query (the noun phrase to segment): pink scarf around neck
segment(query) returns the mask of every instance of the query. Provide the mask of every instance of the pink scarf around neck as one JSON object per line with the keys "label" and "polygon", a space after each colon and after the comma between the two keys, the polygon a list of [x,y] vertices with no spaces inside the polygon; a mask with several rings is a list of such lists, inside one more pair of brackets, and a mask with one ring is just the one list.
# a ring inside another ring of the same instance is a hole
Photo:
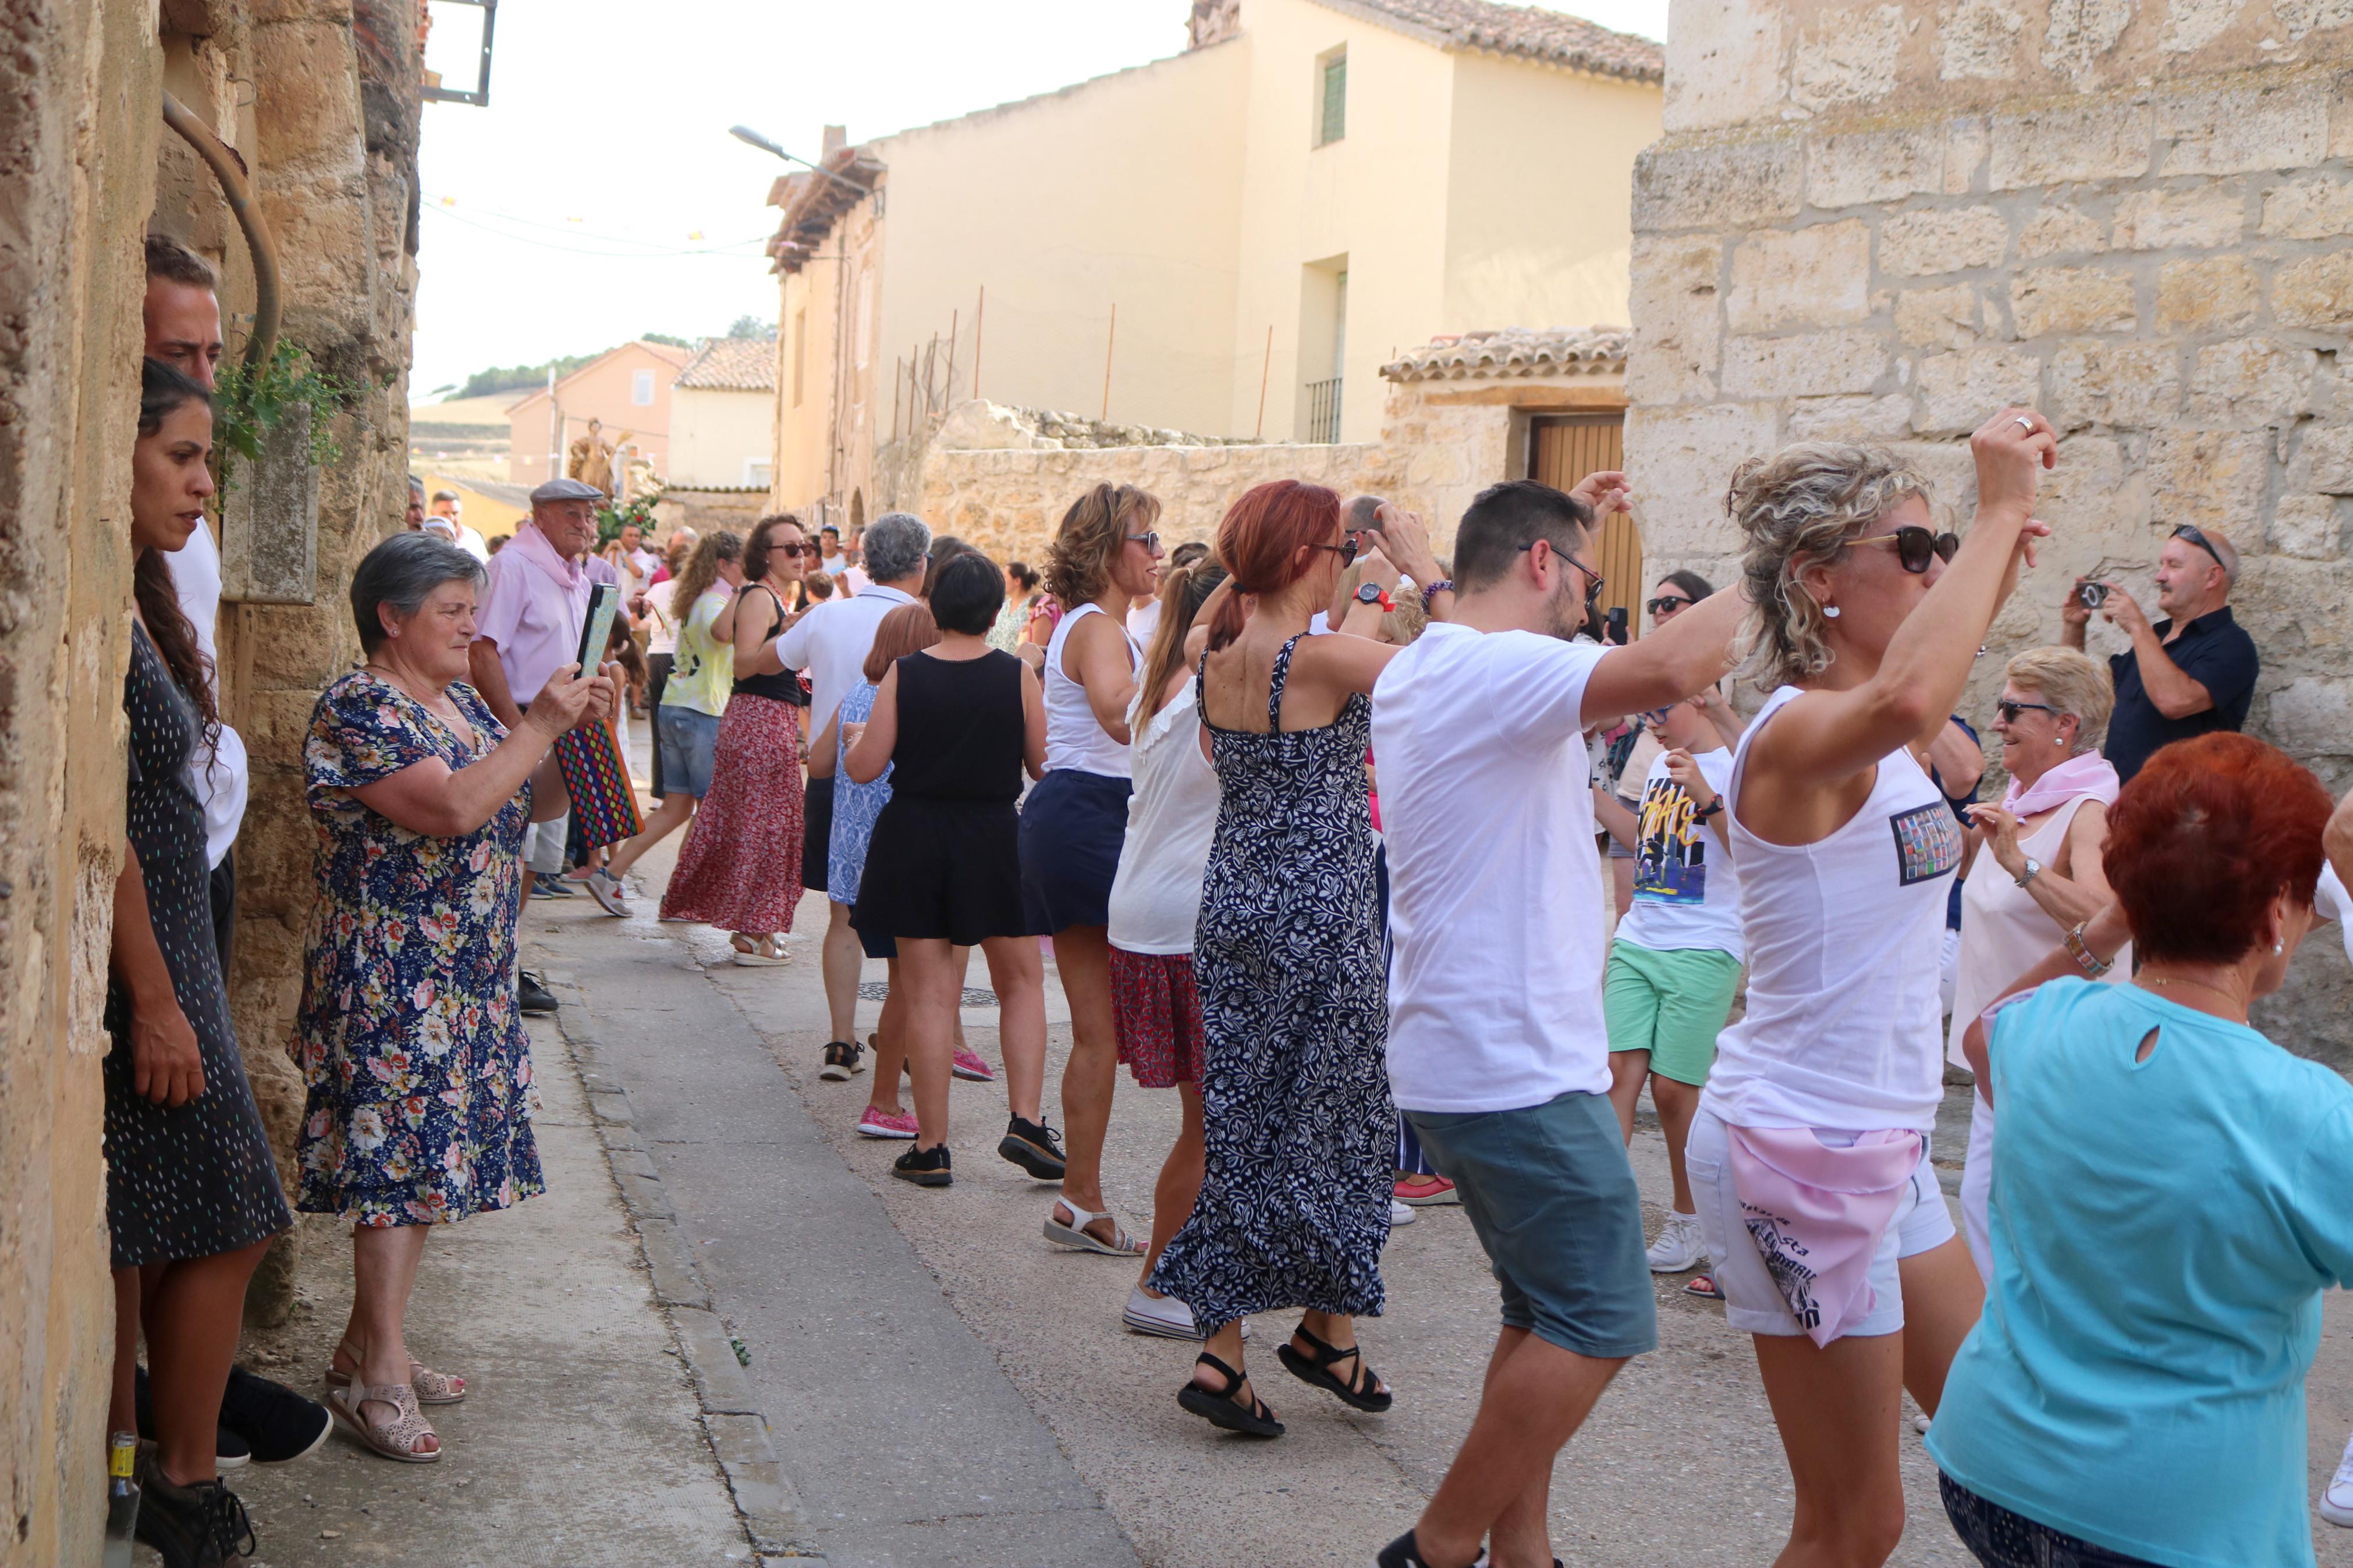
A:
{"label": "pink scarf around neck", "polygon": [[2073,756],[2052,768],[2031,786],[2023,786],[2014,775],[2008,784],[2002,803],[2005,809],[2021,819],[2052,810],[2082,795],[2113,805],[2120,792],[2120,780],[2116,769],[2097,752]]}
{"label": "pink scarf around neck", "polygon": [[581,567],[560,554],[553,544],[533,522],[527,520],[516,528],[507,548],[521,552],[524,558],[566,590],[576,588],[581,581]]}

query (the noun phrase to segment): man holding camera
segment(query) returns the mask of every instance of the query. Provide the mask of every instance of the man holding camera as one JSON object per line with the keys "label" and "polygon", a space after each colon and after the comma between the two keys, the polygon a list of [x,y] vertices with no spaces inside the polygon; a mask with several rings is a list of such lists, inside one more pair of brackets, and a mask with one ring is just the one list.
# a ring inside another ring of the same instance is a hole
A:
{"label": "man holding camera", "polygon": [[2129,781],[2154,752],[2172,742],[2220,730],[2239,731],[2245,721],[2261,664],[2253,640],[2235,621],[2227,602],[2238,574],[2239,553],[2224,534],[2185,523],[2176,528],[2160,551],[2156,574],[2158,608],[2169,617],[2152,625],[2137,604],[2116,583],[2078,578],[2063,605],[2063,644],[2079,650],[2084,647],[2086,625],[2094,610],[2131,637],[2131,650],[2109,659],[2116,697],[2104,752],[2122,780]]}

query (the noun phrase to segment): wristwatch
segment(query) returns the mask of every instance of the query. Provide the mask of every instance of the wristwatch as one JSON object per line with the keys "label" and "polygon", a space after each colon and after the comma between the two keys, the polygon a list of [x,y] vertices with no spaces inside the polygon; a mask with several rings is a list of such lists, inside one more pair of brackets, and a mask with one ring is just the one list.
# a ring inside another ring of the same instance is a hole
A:
{"label": "wristwatch", "polygon": [[1725,802],[1719,794],[1712,799],[1708,805],[1696,811],[1695,815],[1700,819],[1708,819],[1723,812],[1725,808]]}
{"label": "wristwatch", "polygon": [[1392,611],[1395,606],[1390,595],[1384,590],[1370,582],[1359,584],[1354,596],[1357,603],[1366,605],[1377,605],[1385,614]]}
{"label": "wristwatch", "polygon": [[2023,889],[2045,869],[2042,863],[2029,856],[2025,860],[2022,871],[2014,878],[2016,887]]}

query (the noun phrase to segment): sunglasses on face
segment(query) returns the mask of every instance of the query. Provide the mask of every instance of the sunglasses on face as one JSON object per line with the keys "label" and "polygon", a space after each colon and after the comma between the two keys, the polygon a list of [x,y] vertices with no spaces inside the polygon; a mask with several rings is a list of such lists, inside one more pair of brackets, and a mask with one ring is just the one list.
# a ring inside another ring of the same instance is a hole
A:
{"label": "sunglasses on face", "polygon": [[785,553],[801,556],[810,559],[821,559],[823,553],[822,547],[815,542],[805,542],[783,547]]}
{"label": "sunglasses on face", "polygon": [[2173,529],[2168,538],[2184,540],[2210,555],[2218,566],[2228,568],[2216,548],[2197,526],[2184,523]]}
{"label": "sunglasses on face", "polygon": [[1949,562],[1957,552],[1960,542],[1957,535],[1949,532],[1938,534],[1923,526],[1903,525],[1891,533],[1870,536],[1855,541],[1857,544],[1872,545],[1893,544],[1897,551],[1900,564],[1905,572],[1914,574],[1926,574],[1932,559]]}
{"label": "sunglasses on face", "polygon": [[1130,542],[1142,542],[1145,547],[1148,554],[1157,558],[1162,552],[1160,538],[1156,531],[1148,531],[1142,533],[1124,534],[1124,538]]}
{"label": "sunglasses on face", "polygon": [[1359,541],[1357,535],[1350,534],[1339,545],[1319,544],[1314,548],[1337,553],[1340,558],[1340,564],[1344,568],[1352,563],[1357,555]]}
{"label": "sunglasses on face", "polygon": [[1669,616],[1694,603],[1691,598],[1669,595],[1650,599],[1645,606],[1654,618]]}
{"label": "sunglasses on face", "polygon": [[1996,710],[2004,723],[2015,723],[2023,711],[2031,710],[2041,711],[2056,715],[2058,710],[2048,705],[2035,702],[2025,702],[2004,699],[1997,700]]}

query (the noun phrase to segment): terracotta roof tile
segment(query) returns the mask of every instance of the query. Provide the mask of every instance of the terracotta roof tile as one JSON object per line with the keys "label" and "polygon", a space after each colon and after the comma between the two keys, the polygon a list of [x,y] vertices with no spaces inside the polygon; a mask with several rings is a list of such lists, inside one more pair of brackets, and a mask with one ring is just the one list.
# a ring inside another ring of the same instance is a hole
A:
{"label": "terracotta roof tile", "polygon": [[773,339],[740,339],[723,338],[703,340],[679,374],[673,385],[680,388],[748,391],[773,391],[776,385],[776,342]]}
{"label": "terracotta roof tile", "polygon": [[1444,46],[1495,52],[1607,76],[1650,82],[1663,81],[1663,46],[1648,38],[1613,31],[1582,18],[1535,6],[1502,5],[1492,0],[1319,0],[1331,8],[1418,32]]}
{"label": "terracotta roof tile", "polygon": [[1394,382],[1488,379],[1585,374],[1622,374],[1630,330],[1620,326],[1596,326],[1539,330],[1514,328],[1441,336],[1382,367],[1382,375]]}

